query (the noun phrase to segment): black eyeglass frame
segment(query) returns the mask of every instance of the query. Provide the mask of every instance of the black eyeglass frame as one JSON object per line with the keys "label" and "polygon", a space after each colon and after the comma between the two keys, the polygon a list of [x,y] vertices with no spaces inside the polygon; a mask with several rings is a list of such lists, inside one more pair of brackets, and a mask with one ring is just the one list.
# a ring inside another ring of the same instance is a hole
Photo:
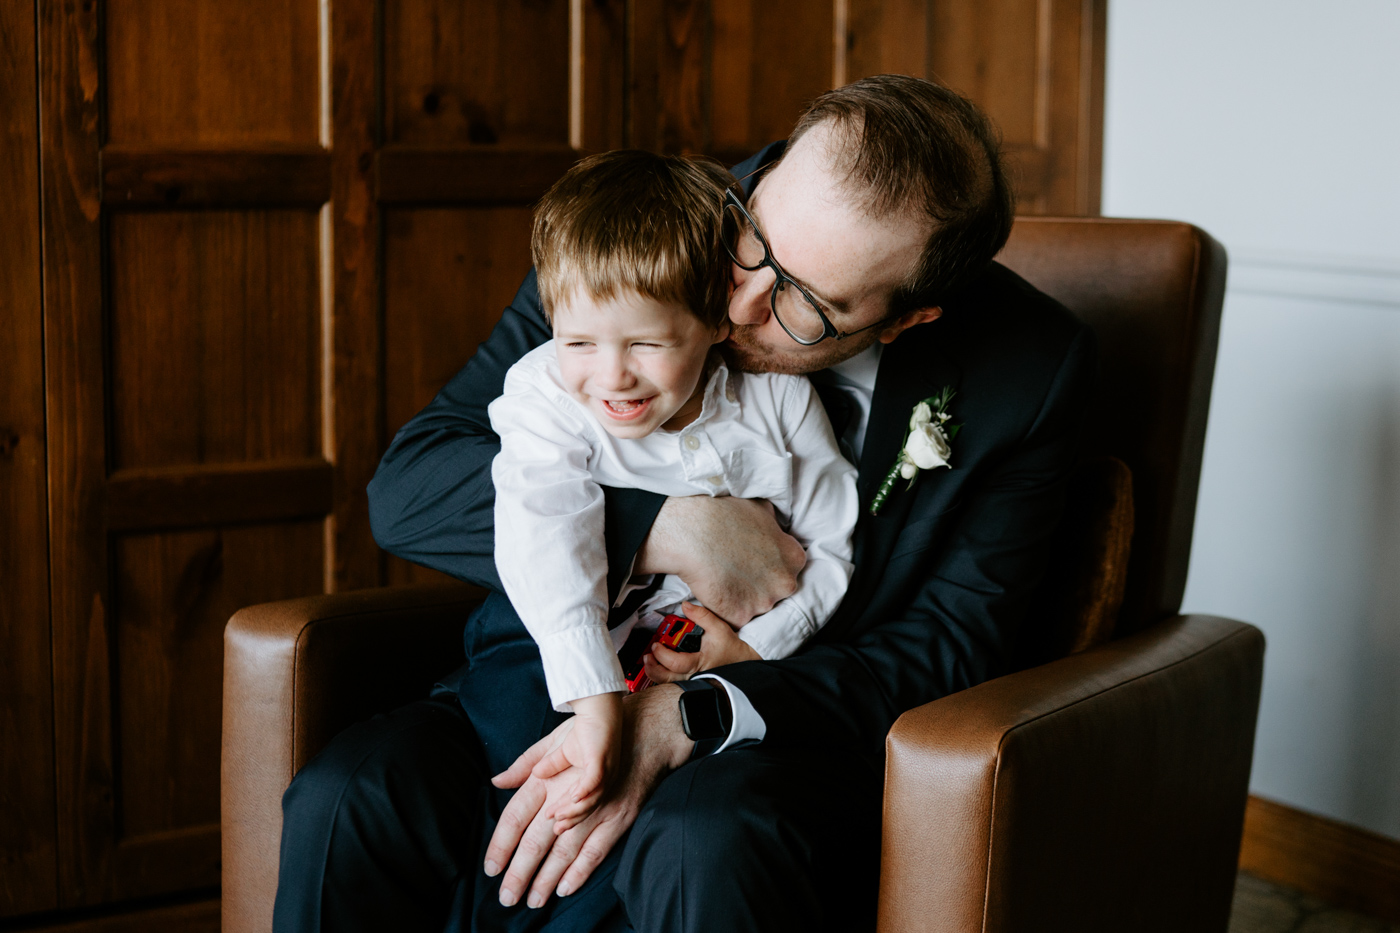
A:
{"label": "black eyeglass frame", "polygon": [[[743,263],[726,240],[723,245],[734,263],[746,271],[755,272],[767,267],[775,272],[775,280],[770,295],[770,307],[775,318],[788,336],[801,346],[813,346],[827,339],[842,340],[888,323],[894,316],[888,316],[867,326],[848,332],[844,332],[835,327],[812,295],[800,284],[783,270],[772,256],[770,247],[757,224],[735,191],[735,185],[726,190],[722,211],[734,206],[749,224],[763,249],[763,259],[756,265],[750,266]],[[790,284],[815,311],[823,324],[823,335],[813,340],[805,340],[796,335],[778,312],[776,302],[778,291]],[[764,166],[760,171],[772,166]]]}

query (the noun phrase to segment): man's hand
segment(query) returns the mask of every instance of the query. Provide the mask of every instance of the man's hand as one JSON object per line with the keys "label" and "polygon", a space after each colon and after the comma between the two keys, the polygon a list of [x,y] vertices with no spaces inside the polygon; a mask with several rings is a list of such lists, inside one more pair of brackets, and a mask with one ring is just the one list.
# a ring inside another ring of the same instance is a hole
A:
{"label": "man's hand", "polygon": [[484,871],[493,877],[508,865],[500,890],[501,904],[514,905],[529,884],[528,906],[542,907],[552,891],[564,897],[578,890],[635,820],[643,804],[664,776],[687,761],[694,746],[681,729],[678,707],[679,688],[659,684],[623,701],[624,761],[618,784],[596,809],[575,827],[556,835],[554,821],[544,815],[567,800],[576,781],[572,767],[544,780],[531,774],[534,767],[564,740],[560,732],[571,725],[568,721],[525,752],[508,770],[492,779],[497,788],[520,787],[503,812],[486,852]]}
{"label": "man's hand", "polygon": [[666,499],[637,557],[636,573],[672,573],[684,579],[699,600],[737,628],[771,609],[776,603],[796,591],[798,574],[806,563],[806,553],[800,544],[778,526],[770,502],[729,497],[696,496]]}
{"label": "man's hand", "polygon": [[741,639],[726,621],[703,607],[689,603],[682,603],[687,618],[696,623],[704,631],[699,652],[678,652],[658,642],[644,659],[645,672],[654,683],[671,683],[685,680],[702,671],[747,660],[762,660],[757,651]]}
{"label": "man's hand", "polygon": [[606,789],[615,782],[621,763],[622,719],[622,695],[609,693],[575,699],[571,702],[575,715],[560,726],[550,738],[564,737],[532,768],[531,775],[546,780],[569,770],[575,782],[566,799],[552,803],[545,811],[546,817],[555,820],[555,832],[559,833],[578,824],[598,805]]}

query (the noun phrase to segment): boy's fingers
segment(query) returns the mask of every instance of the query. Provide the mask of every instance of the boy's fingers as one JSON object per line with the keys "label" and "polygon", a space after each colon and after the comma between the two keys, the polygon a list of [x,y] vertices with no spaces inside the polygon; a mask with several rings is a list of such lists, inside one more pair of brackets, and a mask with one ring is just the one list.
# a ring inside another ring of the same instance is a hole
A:
{"label": "boy's fingers", "polygon": [[568,759],[561,747],[554,750],[539,760],[530,772],[532,776],[544,780],[560,773],[570,767],[572,763]]}
{"label": "boy's fingers", "polygon": [[493,785],[501,789],[520,787],[530,775],[534,767],[546,754],[554,736],[550,735],[541,739],[523,753],[503,772],[492,778]]}

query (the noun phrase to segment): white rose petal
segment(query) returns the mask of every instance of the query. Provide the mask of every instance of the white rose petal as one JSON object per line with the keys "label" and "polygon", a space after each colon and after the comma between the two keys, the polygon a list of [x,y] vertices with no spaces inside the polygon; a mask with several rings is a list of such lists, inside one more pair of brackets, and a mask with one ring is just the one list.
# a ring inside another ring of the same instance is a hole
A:
{"label": "white rose petal", "polygon": [[910,431],[917,431],[929,424],[933,416],[932,410],[928,404],[924,402],[920,402],[914,409],[910,421]]}
{"label": "white rose petal", "polygon": [[952,451],[940,427],[926,424],[919,429],[912,430],[905,445],[904,452],[920,469],[931,469],[948,466],[948,460]]}
{"label": "white rose petal", "polygon": [[917,472],[918,468],[912,462],[904,461],[900,467],[900,475],[904,480],[912,479]]}

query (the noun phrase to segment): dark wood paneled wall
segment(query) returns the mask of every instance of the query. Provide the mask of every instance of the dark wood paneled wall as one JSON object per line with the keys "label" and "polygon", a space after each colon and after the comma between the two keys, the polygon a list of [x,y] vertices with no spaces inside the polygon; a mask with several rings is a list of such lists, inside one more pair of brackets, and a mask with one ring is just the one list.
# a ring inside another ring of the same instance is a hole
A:
{"label": "dark wood paneled wall", "polygon": [[49,589],[40,234],[40,208],[35,19],[33,9],[17,3],[0,4],[0,916],[44,909],[56,904],[56,847],[54,820],[53,741],[53,695],[50,660]]}
{"label": "dark wood paneled wall", "polygon": [[0,348],[0,660],[0,748],[25,748],[25,756],[0,754],[0,915],[81,908],[213,887],[218,883],[218,747],[222,623],[237,606],[300,594],[420,579],[432,574],[378,552],[370,536],[364,489],[389,438],[471,356],[527,271],[530,204],[580,153],[624,146],[708,153],[734,162],[788,131],[806,101],[837,83],[886,70],[934,76],[980,100],[1004,129],[1025,210],[1087,214],[1097,211],[1104,0],[241,0],[216,4],[173,0],[41,1],[0,6],[0,211]]}

